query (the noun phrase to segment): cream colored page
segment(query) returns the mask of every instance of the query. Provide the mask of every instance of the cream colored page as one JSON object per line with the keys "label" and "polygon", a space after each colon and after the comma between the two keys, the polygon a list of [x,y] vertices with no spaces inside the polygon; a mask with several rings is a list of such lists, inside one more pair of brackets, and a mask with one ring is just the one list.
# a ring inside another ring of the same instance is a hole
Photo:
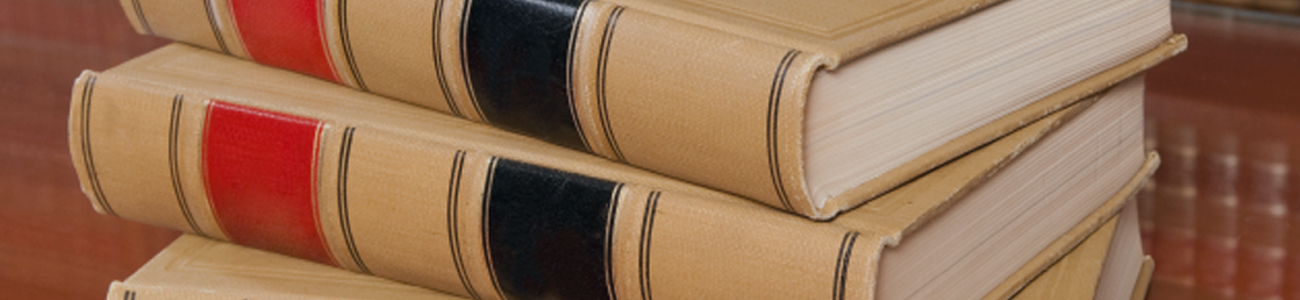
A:
{"label": "cream colored page", "polygon": [[1009,298],[1026,285],[1037,274],[1064,255],[1068,251],[1077,245],[1089,234],[1113,218],[1126,203],[1135,196],[1140,187],[1154,172],[1160,161],[1158,156],[1154,153],[1148,153],[1146,161],[1140,170],[1114,195],[1100,208],[1075,227],[1051,244],[1017,271],[1008,279],[999,285],[991,292],[983,298],[984,300],[1005,299]]}
{"label": "cream colored page", "polygon": [[1101,266],[1106,259],[1111,237],[1114,235],[1117,220],[1112,219],[1076,247],[1068,254],[1037,277],[1011,299],[1018,300],[1050,299],[1073,300],[1092,300],[1097,282],[1101,273]]}

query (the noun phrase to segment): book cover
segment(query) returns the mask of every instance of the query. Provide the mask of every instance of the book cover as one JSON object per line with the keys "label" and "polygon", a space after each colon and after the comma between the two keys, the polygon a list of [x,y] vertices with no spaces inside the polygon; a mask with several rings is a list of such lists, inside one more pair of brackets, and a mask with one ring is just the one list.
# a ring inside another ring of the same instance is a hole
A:
{"label": "book cover", "polygon": [[[1038,1],[820,1],[816,4],[730,1],[478,1],[214,0],[181,2],[161,0],[120,0],[137,30],[298,72],[535,137],[731,193],[816,219],[829,219],[1010,130],[1097,91],[1114,82],[1078,85],[1102,70],[1119,68],[1131,74],[1146,68],[1116,67],[1153,48],[1167,57],[1181,47],[1181,37],[1170,37],[1168,1],[1130,0],[1049,3]],[[858,69],[873,80],[843,80],[849,102],[845,110],[810,99],[842,92],[818,88]],[[837,143],[863,135],[840,137],[835,134],[889,127],[928,132],[901,137],[887,129],[856,143]],[[985,105],[933,113],[915,113],[932,108],[962,107],[974,103]],[[837,114],[859,110],[841,130]],[[901,119],[872,117],[888,110]],[[864,159],[862,151],[874,153],[883,159]],[[845,159],[863,159],[865,163],[843,163]],[[858,92],[851,87],[879,87]]]}
{"label": "book cover", "polygon": [[[407,299],[452,300],[465,298],[376,277],[342,270],[286,256],[217,241],[187,234],[183,235],[128,278],[110,285],[106,298],[110,300],[126,299],[137,300],[164,299],[359,299]],[[1100,271],[1100,261],[1107,259],[1106,247],[1114,230],[1113,220],[1089,233],[1086,239],[1045,270],[1035,270],[1041,266],[1026,265],[1024,274],[1030,276],[1042,272],[1017,294],[1009,296],[999,293],[988,294],[983,300],[1004,300],[1060,299],[1055,296],[1074,296],[1091,295]]]}
{"label": "book cover", "polygon": [[[991,173],[1043,169],[1034,163],[997,171],[1067,120],[1086,111],[1081,105],[1053,114],[830,223],[817,223],[755,205],[750,201],[650,174],[644,171],[462,120],[388,101],[357,101],[373,96],[316,80],[289,84],[301,76],[261,67],[249,68],[222,60],[230,58],[174,45],[102,74],[85,73],[75,89],[70,141],[85,191],[100,212],[248,245],[467,296],[493,297],[537,292],[617,294],[621,297],[691,295],[807,296],[821,294],[872,297],[880,259],[892,256],[885,246],[907,245],[945,215],[973,207],[952,200],[974,194]],[[1096,142],[1068,151],[1031,151],[1033,157],[1071,156],[1057,161],[1098,161],[1070,167],[1098,166],[1087,174],[1110,174],[1107,184],[1077,185],[1069,192],[1081,201],[1117,212],[1119,200],[1104,201],[1109,192],[1133,190],[1155,162],[1142,166],[1140,131],[1139,120],[1114,116],[1140,116],[1140,79],[1122,85],[1115,100],[1101,102],[1092,118],[1117,122],[1114,131],[1087,132],[1103,140],[1129,141],[1132,147],[1102,147],[1113,142]],[[546,264],[547,272],[570,272],[582,265],[585,286],[529,286],[507,280],[548,278],[528,273],[529,260],[515,260],[516,247],[557,255],[586,253],[580,264]],[[1016,222],[1043,236],[1060,236],[1069,228],[1034,226],[1038,220],[1059,219],[1100,224],[1103,219],[1089,219],[1085,210],[1065,210],[1060,218],[1029,217]],[[1009,243],[1024,243],[1026,251],[1050,247],[1050,239],[1017,240],[1029,232],[998,235]],[[997,267],[1003,275],[978,278],[993,285],[1012,273],[1019,262]],[[560,238],[528,230],[537,218],[567,222],[548,222],[542,233],[564,233]],[[518,243],[531,235],[536,242],[563,241],[538,244]],[[1066,180],[1057,176],[1034,176],[1040,180]],[[984,247],[989,255],[1012,253]],[[1102,157],[1123,158],[1113,166]],[[204,62],[191,69],[185,60]],[[1015,198],[996,193],[988,199]],[[298,105],[327,101],[332,105]]]}

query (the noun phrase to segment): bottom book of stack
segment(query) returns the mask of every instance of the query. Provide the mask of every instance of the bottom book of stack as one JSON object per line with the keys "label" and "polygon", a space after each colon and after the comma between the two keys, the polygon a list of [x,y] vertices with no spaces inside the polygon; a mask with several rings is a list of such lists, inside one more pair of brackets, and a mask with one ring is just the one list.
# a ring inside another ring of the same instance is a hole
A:
{"label": "bottom book of stack", "polygon": [[[120,300],[184,299],[188,300],[249,299],[465,299],[460,297],[372,276],[350,272],[300,259],[185,234],[170,245],[125,281],[112,283],[106,299]],[[1094,231],[1083,241],[1040,274],[1034,266],[1028,265],[992,293],[985,296],[984,300],[1007,299],[1025,300],[1048,299],[1082,300],[1087,299],[1143,299],[1151,268],[1151,260],[1141,254],[1136,209],[1131,200],[1122,212]],[[1026,285],[1014,283],[1023,280],[1030,280]]]}

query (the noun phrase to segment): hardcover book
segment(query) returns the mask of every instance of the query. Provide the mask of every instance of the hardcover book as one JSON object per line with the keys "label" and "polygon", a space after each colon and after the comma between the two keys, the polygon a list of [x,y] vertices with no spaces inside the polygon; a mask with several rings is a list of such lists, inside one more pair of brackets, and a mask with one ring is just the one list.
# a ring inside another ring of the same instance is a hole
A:
{"label": "hardcover book", "polygon": [[[399,299],[456,300],[465,298],[372,276],[337,269],[294,258],[186,234],[180,237],[124,281],[111,283],[107,295],[108,300],[130,299],[135,300],[180,299],[188,300],[247,299],[265,300],[276,299]],[[1088,235],[1084,241],[1045,270],[1034,270],[1042,266],[1026,266],[1021,268],[1033,274],[1042,273],[1011,298],[1015,300],[1062,299],[1058,296],[1070,296],[1076,299],[1089,299],[1100,280],[1100,262],[1111,260],[1106,249],[1113,235],[1119,232],[1112,220]],[[982,300],[1000,300],[1009,298],[989,294]]]}
{"label": "hardcover book", "polygon": [[1100,264],[1101,271],[1100,275],[1101,279],[1096,286],[1094,299],[1141,299],[1146,295],[1144,286],[1147,281],[1141,277],[1147,264],[1145,256],[1141,247],[1140,226],[1140,220],[1136,201],[1130,201],[1120,213],[1117,219],[1115,233],[1110,242],[1107,259]]}
{"label": "hardcover book", "polygon": [[[574,298],[636,298],[727,297],[768,298],[828,297],[880,299],[960,298],[987,293],[1045,249],[1068,249],[1052,242],[1080,224],[1101,226],[1155,166],[1155,157],[1142,155],[1142,80],[1138,76],[1026,126],[830,222],[816,222],[763,207],[745,199],[688,184],[597,157],[299,75],[176,44],[156,51],[102,73],[85,72],[74,88],[69,142],[82,186],[95,208],[103,213],[277,252],[464,296],[493,299],[550,296]],[[1135,71],[1163,56],[1157,53],[1119,68]]]}
{"label": "hardcover book", "polygon": [[1016,293],[1012,299],[1021,300],[1037,299],[1112,300],[1130,299],[1141,300],[1145,298],[1145,283],[1148,278],[1142,278],[1141,273],[1149,270],[1148,259],[1142,255],[1135,203],[1129,202],[1115,219],[1109,222],[1075,248],[1066,256],[1036,277]]}
{"label": "hardcover book", "polygon": [[981,0],[925,1],[889,0],[779,1],[702,0],[684,1],[617,0],[611,1],[550,0],[544,1],[483,0],[389,1],[303,0],[120,0],[137,30],[312,76],[535,137],[734,194],[816,219],[829,219],[1002,134],[1114,83],[1106,82],[1062,92],[1101,71],[1114,68],[1165,43],[1181,43],[1181,37],[1171,37],[1168,0]]}

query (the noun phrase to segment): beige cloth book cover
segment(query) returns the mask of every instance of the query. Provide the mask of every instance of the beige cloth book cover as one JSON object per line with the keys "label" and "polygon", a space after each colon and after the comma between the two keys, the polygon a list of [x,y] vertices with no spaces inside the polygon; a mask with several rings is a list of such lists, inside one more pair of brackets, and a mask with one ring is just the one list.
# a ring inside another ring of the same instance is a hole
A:
{"label": "beige cloth book cover", "polygon": [[[1037,1],[954,0],[934,1],[882,0],[786,1],[710,0],[674,1],[632,0],[592,1],[570,0],[524,1],[472,0],[402,1],[310,0],[120,0],[128,16],[140,33],[152,34],[309,75],[596,154],[817,219],[829,219],[1010,130],[1078,100],[1181,50],[1183,38],[1170,36],[1168,0]],[[1153,49],[1156,54],[1137,66],[1125,62]],[[1119,72],[1095,81],[1089,77],[1107,69]]]}
{"label": "beige cloth book cover", "polygon": [[[1009,182],[1014,184],[1078,186],[1084,208],[1065,226],[1028,241],[1019,262],[968,261],[972,264],[1023,266],[1040,249],[1056,249],[1049,242],[1077,222],[1099,226],[1155,167],[1154,155],[1143,165],[1140,144],[1094,151],[1024,151],[1069,119],[1111,120],[1116,108],[1126,116],[1140,116],[1141,79],[1134,79],[1090,100],[1048,116],[830,222],[814,222],[757,205],[752,202],[553,145],[338,86],[181,45],[163,48],[100,74],[86,71],[74,86],[69,142],[83,189],[99,212],[286,254],[466,296],[494,299],[544,290],[575,298],[745,297],[750,298],[838,297],[869,299],[890,286],[879,266],[910,237],[968,206],[957,203],[1015,157],[1078,155],[1056,160],[1095,161],[1083,176],[1111,179],[1082,182]],[[1140,121],[1124,119],[1123,132],[1097,133],[1098,145],[1140,140]],[[531,286],[529,280],[576,276],[581,286]],[[1155,52],[1124,69],[1143,69],[1169,52]],[[995,285],[1011,273],[981,279]],[[1086,216],[1095,206],[1105,213]],[[1103,76],[1129,74],[1121,69]],[[1099,85],[1119,80],[1097,79]]]}
{"label": "beige cloth book cover", "polygon": [[[1102,237],[1099,233],[1106,232],[1114,233],[1116,220],[1112,220],[1104,225],[1098,232],[1084,241],[1063,258],[1033,279],[1013,296],[1013,299],[1022,300],[1038,299],[1047,300],[1094,300],[1098,283],[1101,279],[1101,266],[1109,257],[1107,248],[1110,244],[1110,235]],[[1122,300],[1120,299],[1095,299],[1099,300]]]}
{"label": "beige cloth book cover", "polygon": [[1138,285],[1143,282],[1141,278],[1146,257],[1142,245],[1137,204],[1137,201],[1133,201],[1120,213],[1116,233],[1112,239],[1109,251],[1111,259],[1104,262],[1101,267],[1101,275],[1103,280],[1099,282],[1096,291],[1095,299],[1131,299],[1137,291],[1142,288]]}
{"label": "beige cloth book cover", "polygon": [[[180,300],[219,299],[408,299],[449,300],[465,298],[372,276],[350,272],[281,255],[186,234],[180,237],[127,279],[110,284],[106,299],[111,300],[131,299],[135,300],[174,299]],[[1051,297],[1058,295],[1090,295],[1100,271],[1100,261],[1106,259],[1106,248],[1114,228],[1112,220],[1102,226],[1026,285],[1021,292],[1009,298],[1013,300],[1062,299]],[[1000,300],[1008,298],[990,294],[983,300]],[[1025,266],[1027,275],[1041,266]]]}
{"label": "beige cloth book cover", "polygon": [[1133,300],[1141,300],[1146,299],[1151,282],[1151,278],[1155,265],[1155,261],[1148,255],[1144,257],[1144,258],[1141,272],[1138,281],[1131,298]]}
{"label": "beige cloth book cover", "polygon": [[[1139,231],[1136,201],[1130,201],[1115,219],[1105,225],[1104,230],[1114,231],[1105,244],[1094,242],[1097,236],[1091,237],[1072,251],[1071,255],[1054,264],[1016,294],[1016,299],[1105,300],[1142,300],[1137,295],[1145,295],[1144,282],[1140,275],[1148,266],[1142,253],[1141,244],[1137,239]],[[1104,254],[1075,259],[1069,258],[1079,252],[1096,252]],[[1079,284],[1073,282],[1087,282],[1092,284]]]}

